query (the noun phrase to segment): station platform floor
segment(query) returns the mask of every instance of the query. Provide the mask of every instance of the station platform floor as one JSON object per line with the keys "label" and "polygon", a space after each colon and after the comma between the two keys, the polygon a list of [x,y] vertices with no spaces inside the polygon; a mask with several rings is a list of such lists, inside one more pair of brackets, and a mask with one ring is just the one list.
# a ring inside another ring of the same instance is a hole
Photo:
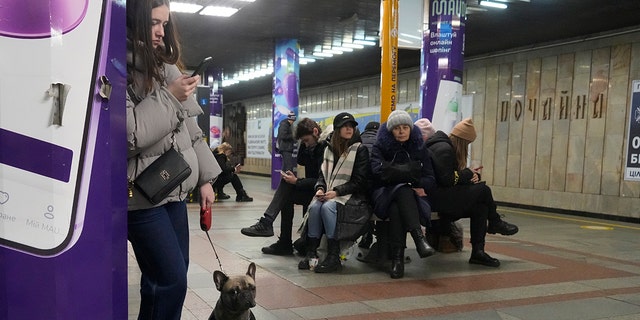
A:
{"label": "station platform floor", "polygon": [[[213,225],[210,233],[225,274],[244,274],[250,262],[256,262],[257,304],[252,310],[258,320],[285,319],[368,319],[499,320],[555,320],[564,319],[587,320],[596,319],[625,320],[640,319],[640,225],[505,207],[498,208],[505,220],[519,226],[520,232],[513,236],[487,235],[486,251],[502,262],[499,269],[468,264],[471,246],[468,242],[468,219],[461,220],[465,233],[465,246],[462,252],[435,255],[424,259],[419,258],[409,236],[406,254],[412,260],[405,265],[405,278],[391,279],[386,270],[358,261],[355,250],[338,273],[318,274],[296,268],[301,256],[275,256],[262,254],[261,248],[275,242],[279,233],[279,217],[274,225],[276,237],[248,237],[241,234],[239,229],[252,225],[261,217],[273,194],[269,178],[241,174],[241,179],[253,202],[235,203],[235,194],[230,184],[224,190],[233,197],[215,204],[213,210]],[[199,207],[195,204],[189,204],[191,240],[187,295],[183,310],[182,320],[207,319],[219,296],[211,274],[220,268],[206,235],[199,227]],[[139,302],[139,272],[132,249],[129,244],[129,319],[136,319]],[[302,222],[302,206],[296,206],[294,229]]]}

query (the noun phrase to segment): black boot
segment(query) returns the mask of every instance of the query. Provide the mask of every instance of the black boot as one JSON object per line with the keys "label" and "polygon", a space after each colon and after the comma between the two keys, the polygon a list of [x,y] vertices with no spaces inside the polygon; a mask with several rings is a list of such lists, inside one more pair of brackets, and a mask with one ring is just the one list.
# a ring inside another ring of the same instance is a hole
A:
{"label": "black boot", "polygon": [[230,198],[230,196],[224,193],[223,188],[217,188],[219,189],[215,190],[216,200],[225,200]]}
{"label": "black boot", "polygon": [[319,264],[315,268],[315,273],[331,273],[337,271],[341,265],[340,256],[339,258],[340,250],[340,244],[338,240],[332,239],[328,239],[328,250],[327,248],[328,253],[325,259]]}
{"label": "black boot", "polygon": [[236,202],[252,202],[253,200],[253,198],[249,197],[245,190],[243,189],[237,194],[236,198]]}
{"label": "black boot", "polygon": [[306,245],[306,254],[304,259],[300,261],[298,265],[298,269],[305,270],[309,270],[310,268],[310,260],[314,258],[318,259],[317,250],[317,249],[320,243],[320,239],[318,238],[307,238]]}
{"label": "black boot", "polygon": [[500,267],[500,261],[494,258],[487,254],[484,250],[484,243],[480,244],[472,244],[472,252],[469,261],[470,264],[478,264],[491,267]]}
{"label": "black boot", "polygon": [[498,219],[493,221],[489,221],[487,231],[487,233],[491,234],[495,234],[497,233],[503,235],[507,235],[507,236],[516,234],[519,230],[517,226],[509,223],[500,219]]}
{"label": "black boot", "polygon": [[424,236],[421,229],[419,228],[410,230],[411,237],[412,237],[416,246],[416,250],[421,258],[429,257],[435,253],[435,250],[429,245]]}
{"label": "black boot", "polygon": [[403,278],[404,274],[404,248],[399,246],[394,246],[391,251],[391,263],[390,276],[392,279],[396,279]]}

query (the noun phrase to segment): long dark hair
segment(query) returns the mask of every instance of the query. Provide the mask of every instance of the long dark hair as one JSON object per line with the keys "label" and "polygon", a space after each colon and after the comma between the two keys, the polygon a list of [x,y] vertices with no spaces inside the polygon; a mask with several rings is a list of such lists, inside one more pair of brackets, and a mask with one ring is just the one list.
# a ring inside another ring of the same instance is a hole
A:
{"label": "long dark hair", "polygon": [[337,128],[335,128],[330,140],[330,144],[334,153],[336,157],[340,157],[348,148],[350,144],[350,138],[349,140],[345,139],[340,136],[340,131],[341,127]]}
{"label": "long dark hair", "polygon": [[164,29],[163,45],[153,50],[151,37],[152,23],[151,13],[152,9],[164,5],[170,7],[170,0],[135,0],[133,1],[127,1],[127,39],[133,56],[131,65],[128,65],[128,74],[132,72],[129,68],[135,68],[144,75],[144,86],[145,92],[149,92],[153,86],[153,81],[163,82],[162,69],[163,63],[174,64],[179,63],[181,52],[177,31],[171,14],[169,20]]}

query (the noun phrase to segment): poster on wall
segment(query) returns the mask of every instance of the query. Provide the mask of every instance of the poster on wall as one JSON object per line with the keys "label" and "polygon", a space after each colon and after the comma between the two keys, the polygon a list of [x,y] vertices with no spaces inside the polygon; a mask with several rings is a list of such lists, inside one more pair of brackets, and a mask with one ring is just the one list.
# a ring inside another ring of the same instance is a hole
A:
{"label": "poster on wall", "polygon": [[210,139],[209,141],[211,150],[215,148],[222,143],[222,139],[223,131],[222,127],[223,125],[223,118],[220,116],[216,116],[210,115]]}
{"label": "poster on wall", "polygon": [[251,119],[247,120],[247,157],[251,158],[266,159],[271,159],[270,139],[271,118],[260,118],[258,119]]}
{"label": "poster on wall", "polygon": [[628,128],[628,141],[626,158],[625,173],[624,180],[633,181],[640,181],[640,80],[634,80],[632,83],[632,93],[630,103],[630,112]]}

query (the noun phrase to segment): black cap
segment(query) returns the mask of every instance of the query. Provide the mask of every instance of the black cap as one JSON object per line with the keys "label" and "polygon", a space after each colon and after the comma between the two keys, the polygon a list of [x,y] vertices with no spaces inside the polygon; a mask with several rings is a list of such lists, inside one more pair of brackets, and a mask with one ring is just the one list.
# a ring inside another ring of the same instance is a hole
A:
{"label": "black cap", "polygon": [[354,127],[358,125],[358,123],[350,113],[344,112],[343,112],[334,117],[333,125],[335,129],[339,128],[343,126],[347,123],[352,122],[354,125]]}
{"label": "black cap", "polygon": [[380,123],[376,121],[372,121],[368,123],[367,124],[365,128],[365,132],[367,130],[375,130],[379,129],[380,125]]}

